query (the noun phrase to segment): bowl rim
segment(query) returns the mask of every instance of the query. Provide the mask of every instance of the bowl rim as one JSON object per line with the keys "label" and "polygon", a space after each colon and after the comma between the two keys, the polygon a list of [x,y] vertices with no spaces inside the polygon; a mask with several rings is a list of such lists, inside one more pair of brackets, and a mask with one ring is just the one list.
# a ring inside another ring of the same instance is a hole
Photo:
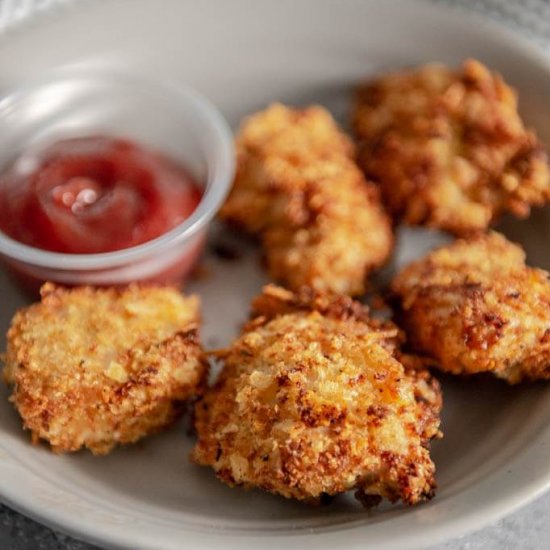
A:
{"label": "bowl rim", "polygon": [[169,78],[148,77],[137,68],[119,67],[76,67],[72,65],[65,65],[28,80],[0,99],[0,112],[41,87],[70,77],[79,76],[89,78],[111,76],[117,80],[159,89],[176,100],[190,105],[201,123],[209,128],[213,137],[211,144],[216,156],[215,163],[210,163],[202,197],[196,208],[189,217],[175,227],[155,238],[135,246],[108,252],[88,254],[78,254],[57,252],[45,250],[20,242],[0,230],[0,256],[7,260],[14,260],[35,267],[72,271],[110,269],[148,258],[152,254],[157,254],[174,245],[186,241],[200,230],[215,216],[230,190],[235,170],[235,156],[233,134],[226,120],[216,106],[204,95],[185,83]]}

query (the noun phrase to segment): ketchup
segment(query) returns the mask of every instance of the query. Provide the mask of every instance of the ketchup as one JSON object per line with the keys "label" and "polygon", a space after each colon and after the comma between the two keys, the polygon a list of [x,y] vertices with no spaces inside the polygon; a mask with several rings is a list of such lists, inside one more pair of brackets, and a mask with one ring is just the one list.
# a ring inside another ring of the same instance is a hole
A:
{"label": "ketchup", "polygon": [[185,170],[168,159],[128,140],[105,137],[88,137],[61,141],[35,155],[27,154],[19,158],[0,178],[0,229],[15,240],[44,250],[76,254],[101,253],[133,247],[157,237],[178,225],[191,215],[201,199],[201,193],[193,180]]}

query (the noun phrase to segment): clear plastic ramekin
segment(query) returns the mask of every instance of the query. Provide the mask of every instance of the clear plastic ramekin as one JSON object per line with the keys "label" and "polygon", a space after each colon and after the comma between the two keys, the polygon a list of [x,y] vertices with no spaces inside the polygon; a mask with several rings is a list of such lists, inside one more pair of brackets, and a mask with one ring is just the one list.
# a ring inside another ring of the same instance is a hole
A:
{"label": "clear plastic ramekin", "polygon": [[0,172],[21,154],[33,149],[45,147],[61,139],[101,135],[132,139],[183,164],[202,188],[203,195],[199,205],[189,218],[175,228],[144,244],[113,252],[93,254],[69,254],[46,251],[23,244],[0,232],[0,256],[21,281],[34,287],[47,280],[70,285],[115,285],[140,282],[177,283],[184,279],[194,266],[202,250],[208,224],[220,207],[230,187],[234,172],[234,151],[231,131],[219,111],[199,93],[180,83],[146,76],[138,71],[81,65],[58,69],[28,83],[0,99]]}

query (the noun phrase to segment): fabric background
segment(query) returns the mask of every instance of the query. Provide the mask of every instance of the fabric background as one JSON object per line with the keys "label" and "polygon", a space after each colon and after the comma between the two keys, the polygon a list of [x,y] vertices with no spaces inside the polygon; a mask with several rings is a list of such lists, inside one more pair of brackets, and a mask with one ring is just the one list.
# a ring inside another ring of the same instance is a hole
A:
{"label": "fabric background", "polygon": [[[510,549],[533,550],[546,550],[550,544],[550,493],[530,505],[504,519],[473,534],[431,548],[430,550],[499,550]],[[460,9],[473,11],[496,21],[526,37],[550,54],[550,0],[430,0],[439,3],[450,4]],[[0,550],[98,550],[92,546],[51,530],[15,512],[0,504]],[[53,4],[65,4],[83,0],[0,0],[0,31],[9,26],[46,9]]]}

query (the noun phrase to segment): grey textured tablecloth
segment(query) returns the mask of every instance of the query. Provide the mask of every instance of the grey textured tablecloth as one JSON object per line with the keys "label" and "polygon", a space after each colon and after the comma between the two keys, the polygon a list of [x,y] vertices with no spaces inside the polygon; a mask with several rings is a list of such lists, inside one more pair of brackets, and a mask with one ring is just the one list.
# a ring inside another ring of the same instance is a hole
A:
{"label": "grey textured tablecloth", "polygon": [[[431,548],[430,550],[504,550],[509,549],[532,550],[550,550],[550,494],[547,494],[508,517],[473,534]],[[460,9],[475,11],[500,23],[527,37],[550,55],[550,0],[432,0],[441,3],[453,4]],[[45,527],[15,512],[0,504],[0,550],[95,550],[96,548]],[[28,17],[37,11],[45,9],[52,3],[74,2],[79,0],[0,0],[0,30],[14,21]]]}

